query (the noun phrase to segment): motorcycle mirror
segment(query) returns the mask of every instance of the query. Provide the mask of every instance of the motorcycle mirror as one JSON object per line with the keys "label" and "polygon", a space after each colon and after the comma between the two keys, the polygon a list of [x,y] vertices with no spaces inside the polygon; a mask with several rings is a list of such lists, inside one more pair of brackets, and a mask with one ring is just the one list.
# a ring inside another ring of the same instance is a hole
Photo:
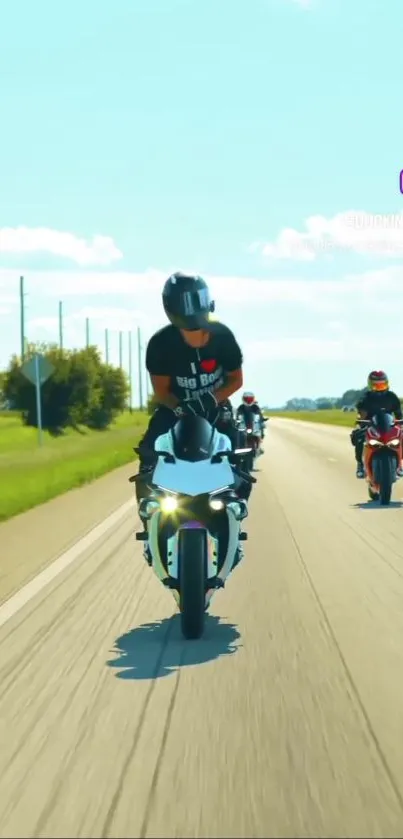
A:
{"label": "motorcycle mirror", "polygon": [[211,463],[214,464],[218,464],[222,462],[223,457],[227,456],[227,458],[233,452],[229,450],[227,451],[218,452],[211,457]]}

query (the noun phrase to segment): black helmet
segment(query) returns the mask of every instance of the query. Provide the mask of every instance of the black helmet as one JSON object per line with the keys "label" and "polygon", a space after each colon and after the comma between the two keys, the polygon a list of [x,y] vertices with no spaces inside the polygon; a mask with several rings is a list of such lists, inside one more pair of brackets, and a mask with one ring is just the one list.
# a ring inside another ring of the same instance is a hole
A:
{"label": "black helmet", "polygon": [[162,299],[165,312],[171,323],[179,329],[192,331],[209,328],[209,314],[214,311],[214,303],[211,299],[207,284],[200,276],[184,274],[180,272],[176,272],[167,279],[163,288]]}

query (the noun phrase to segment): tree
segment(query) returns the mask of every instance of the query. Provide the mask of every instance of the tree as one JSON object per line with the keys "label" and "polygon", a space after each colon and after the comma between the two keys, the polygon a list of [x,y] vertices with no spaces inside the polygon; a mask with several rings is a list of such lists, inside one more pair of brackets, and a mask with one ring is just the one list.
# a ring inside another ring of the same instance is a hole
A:
{"label": "tree", "polygon": [[99,372],[97,384],[94,390],[91,407],[89,411],[86,424],[91,427],[100,428],[106,428],[112,421],[118,412],[122,412],[126,406],[128,394],[128,383],[122,371],[109,365],[102,365]]}
{"label": "tree", "polygon": [[317,409],[320,410],[330,410],[334,408],[337,401],[336,398],[326,397],[322,397],[315,400]]}
{"label": "tree", "polygon": [[[56,346],[36,345],[29,345],[27,352],[27,358],[40,351],[51,363],[54,368],[52,376],[44,383],[41,390],[43,427],[55,432],[67,426],[86,425],[95,428],[106,428],[120,411],[124,411],[128,394],[128,383],[124,372],[104,364],[97,348],[91,347],[81,350],[65,351]],[[5,376],[4,392],[6,397],[16,409],[22,411],[24,422],[28,425],[37,425],[37,417],[35,387],[21,373],[21,360],[14,355]]]}
{"label": "tree", "polygon": [[355,389],[350,389],[344,392],[342,396],[338,402],[338,407],[345,407],[343,406],[351,407],[355,406],[358,401],[365,391],[365,388],[359,390]]}
{"label": "tree", "polygon": [[6,400],[4,395],[5,377],[6,376],[5,372],[0,372],[0,410],[2,405],[4,405]]}

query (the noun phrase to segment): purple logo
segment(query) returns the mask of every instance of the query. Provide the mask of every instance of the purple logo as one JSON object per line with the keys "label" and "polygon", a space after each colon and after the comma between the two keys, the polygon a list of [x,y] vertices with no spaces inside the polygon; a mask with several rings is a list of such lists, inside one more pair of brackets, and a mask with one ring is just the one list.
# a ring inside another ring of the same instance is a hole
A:
{"label": "purple logo", "polygon": [[401,170],[400,173],[399,179],[400,193],[403,194],[403,170]]}

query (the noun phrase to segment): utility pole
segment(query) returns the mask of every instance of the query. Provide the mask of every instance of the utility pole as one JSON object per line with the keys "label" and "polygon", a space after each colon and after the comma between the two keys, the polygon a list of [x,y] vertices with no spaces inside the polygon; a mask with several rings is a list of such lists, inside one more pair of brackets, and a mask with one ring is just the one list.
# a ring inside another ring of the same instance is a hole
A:
{"label": "utility pole", "polygon": [[105,361],[108,366],[109,363],[109,332],[107,328],[105,330]]}
{"label": "utility pole", "polygon": [[63,349],[63,302],[59,300],[59,347],[62,352]]}
{"label": "utility pole", "polygon": [[20,275],[20,331],[21,353],[21,361],[23,364],[25,356],[25,304],[24,281],[24,277]]}
{"label": "utility pole", "polygon": [[[148,406],[149,399],[150,395],[150,391],[149,384],[150,384],[148,371],[146,369],[145,374],[145,380],[146,400],[146,406]],[[146,345],[145,349],[147,350],[147,342],[146,341]]]}
{"label": "utility pole", "polygon": [[129,358],[129,412],[132,413],[132,333],[133,332],[129,331],[128,336]]}
{"label": "utility pole", "polygon": [[86,348],[88,349],[90,345],[90,324],[88,316],[86,319]]}
{"label": "utility pole", "polygon": [[119,333],[119,365],[120,369],[123,369],[123,334],[121,330]]}
{"label": "utility pole", "polygon": [[143,397],[142,376],[142,360],[141,355],[142,351],[141,342],[141,334],[140,327],[137,327],[138,349],[138,365],[139,387],[139,404],[140,410],[143,410]]}

